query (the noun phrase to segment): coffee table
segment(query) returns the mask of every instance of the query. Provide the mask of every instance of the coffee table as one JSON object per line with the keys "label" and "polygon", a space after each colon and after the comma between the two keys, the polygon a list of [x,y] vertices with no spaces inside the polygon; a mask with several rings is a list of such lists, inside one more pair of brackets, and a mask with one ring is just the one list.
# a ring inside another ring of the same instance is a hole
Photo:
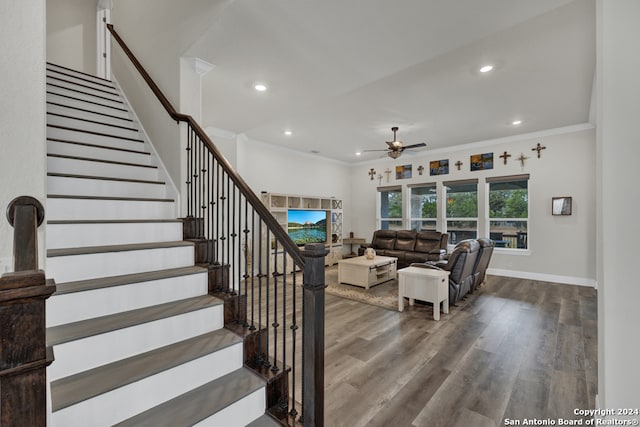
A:
{"label": "coffee table", "polygon": [[449,294],[448,289],[449,279],[449,272],[440,270],[417,267],[408,267],[398,270],[398,280],[399,284],[398,301],[398,308],[401,313],[404,309],[404,297],[409,298],[409,304],[413,306],[415,298],[416,299],[433,303],[433,316],[436,321],[440,319],[440,302],[443,302],[443,313],[449,314]]}
{"label": "coffee table", "polygon": [[372,286],[382,283],[395,278],[397,269],[397,258],[393,257],[376,256],[372,259],[368,259],[364,256],[351,258],[338,261],[338,279],[339,283],[344,283],[363,287],[368,290]]}

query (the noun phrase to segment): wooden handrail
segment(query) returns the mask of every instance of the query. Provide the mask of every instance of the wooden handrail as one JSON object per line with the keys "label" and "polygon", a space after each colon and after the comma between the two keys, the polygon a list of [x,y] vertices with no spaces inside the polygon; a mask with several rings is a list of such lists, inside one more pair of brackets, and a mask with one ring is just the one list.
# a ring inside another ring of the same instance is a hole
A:
{"label": "wooden handrail", "polygon": [[165,109],[171,118],[179,122],[186,122],[214,156],[244,196],[290,256],[296,265],[303,269],[305,262],[300,250],[249,186],[234,169],[225,157],[219,151],[208,136],[192,116],[180,113],[176,110],[126,44],[118,34],[112,24],[106,24],[109,31]]}

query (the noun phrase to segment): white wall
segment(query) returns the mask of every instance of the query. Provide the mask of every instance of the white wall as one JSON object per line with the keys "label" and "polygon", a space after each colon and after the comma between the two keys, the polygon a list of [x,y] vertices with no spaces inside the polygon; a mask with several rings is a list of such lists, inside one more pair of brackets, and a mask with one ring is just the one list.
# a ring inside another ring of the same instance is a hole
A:
{"label": "white wall", "polygon": [[[13,270],[13,229],[8,223],[5,216],[6,207],[15,197],[25,195],[35,197],[46,207],[46,175],[45,114],[45,1],[0,1],[0,50],[2,54],[0,61],[0,92],[3,101],[0,105],[0,144],[2,151],[0,158],[0,274]],[[43,224],[38,232],[40,268],[44,268],[44,228]]]}
{"label": "white wall", "polygon": [[87,0],[46,0],[47,36],[46,40],[47,52],[47,61],[91,74],[96,74],[96,23],[97,1]]}
{"label": "white wall", "polygon": [[313,155],[297,152],[258,141],[239,138],[237,156],[237,169],[248,184],[259,196],[262,191],[277,193],[324,197],[335,197],[343,200],[343,234],[347,236],[352,229],[352,223],[361,220],[354,215],[354,205],[351,192],[350,169],[348,165]]}
{"label": "white wall", "polygon": [[640,3],[636,0],[599,0],[597,4],[597,129],[598,170],[601,183],[598,193],[598,247],[602,247],[598,259],[598,362],[598,392],[600,406],[604,408],[640,408],[640,367],[637,361],[640,353],[640,345],[636,331],[640,323],[638,270],[637,237],[640,233],[637,205],[639,175],[638,162],[640,155],[638,116],[640,109],[640,83],[637,76],[640,65],[640,53],[636,46],[640,36],[638,21],[640,14]]}
{"label": "white wall", "polygon": [[[558,135],[536,136],[523,136],[462,146],[455,151],[439,150],[428,151],[428,155],[406,155],[396,160],[384,159],[355,166],[351,172],[353,217],[359,219],[352,224],[356,236],[370,239],[376,227],[376,206],[378,179],[370,180],[368,173],[371,167],[380,175],[387,168],[393,171],[397,165],[412,164],[412,179],[396,180],[392,172],[389,184],[384,177],[381,186],[437,182],[475,178],[479,178],[479,201],[485,201],[485,177],[530,173],[529,191],[530,205],[529,252],[525,255],[496,250],[492,259],[491,265],[492,273],[585,285],[594,285],[595,274],[595,131],[585,126],[555,130]],[[573,196],[573,216],[551,216],[551,200],[553,196]],[[469,155],[494,152],[494,170],[470,172]],[[429,160],[449,159],[451,172],[447,175],[429,176]],[[548,148],[542,152],[540,160],[531,149],[539,142]],[[506,166],[499,157],[506,150],[512,155]],[[479,235],[488,236],[487,224],[480,222]],[[523,168],[516,158],[522,153],[528,158]],[[426,168],[424,174],[419,177],[417,168],[420,164]],[[459,172],[454,165],[459,159],[463,164]],[[484,211],[484,206],[480,206],[479,215]]]}

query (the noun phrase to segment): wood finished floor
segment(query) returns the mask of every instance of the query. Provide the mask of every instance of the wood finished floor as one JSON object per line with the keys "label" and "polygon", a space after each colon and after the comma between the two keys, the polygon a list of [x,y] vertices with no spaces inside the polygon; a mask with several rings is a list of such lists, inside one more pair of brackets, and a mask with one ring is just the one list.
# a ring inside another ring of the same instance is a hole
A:
{"label": "wood finished floor", "polygon": [[325,426],[503,426],[505,418],[518,419],[574,418],[573,408],[594,408],[597,381],[596,318],[596,291],[590,288],[494,276],[489,276],[486,284],[461,307],[453,309],[451,316],[443,315],[440,322],[432,321],[430,307],[417,305],[399,313],[329,295],[326,296],[325,372]]}
{"label": "wood finished floor", "polygon": [[[380,426],[478,427],[505,425],[504,419],[574,419],[573,409],[595,409],[597,374],[597,323],[596,291],[591,288],[495,276],[489,276],[485,285],[438,322],[432,321],[432,307],[420,304],[410,307],[406,304],[402,313],[326,294],[325,317],[325,425],[333,427]],[[287,318],[292,321],[291,286],[287,298],[277,297],[286,305]],[[301,290],[297,290],[297,317],[301,319]],[[301,367],[301,355],[298,349],[295,364]],[[296,400],[301,401],[300,390],[296,386]],[[287,365],[291,366],[293,360],[288,352]],[[292,339],[290,333],[286,338],[288,349]],[[264,296],[261,306],[264,314]]]}

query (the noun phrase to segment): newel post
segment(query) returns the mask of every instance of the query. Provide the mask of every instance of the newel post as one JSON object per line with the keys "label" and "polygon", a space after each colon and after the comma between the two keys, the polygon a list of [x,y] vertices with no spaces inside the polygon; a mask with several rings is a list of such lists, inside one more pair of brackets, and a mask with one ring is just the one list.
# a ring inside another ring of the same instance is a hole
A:
{"label": "newel post", "polygon": [[324,338],[325,280],[325,257],[327,252],[323,244],[306,244],[302,253],[305,259],[305,266],[303,276],[303,352],[304,357],[303,366],[303,426],[323,427],[324,423]]}
{"label": "newel post", "polygon": [[7,218],[14,228],[14,260],[15,272],[3,274],[0,279],[0,425],[4,427],[32,426],[37,427],[46,425],[46,367],[53,359],[52,353],[46,348],[45,331],[45,300],[56,290],[52,280],[46,280],[44,272],[37,269],[37,228],[44,218],[44,210],[38,201],[30,197],[20,197],[13,200],[7,210]]}

